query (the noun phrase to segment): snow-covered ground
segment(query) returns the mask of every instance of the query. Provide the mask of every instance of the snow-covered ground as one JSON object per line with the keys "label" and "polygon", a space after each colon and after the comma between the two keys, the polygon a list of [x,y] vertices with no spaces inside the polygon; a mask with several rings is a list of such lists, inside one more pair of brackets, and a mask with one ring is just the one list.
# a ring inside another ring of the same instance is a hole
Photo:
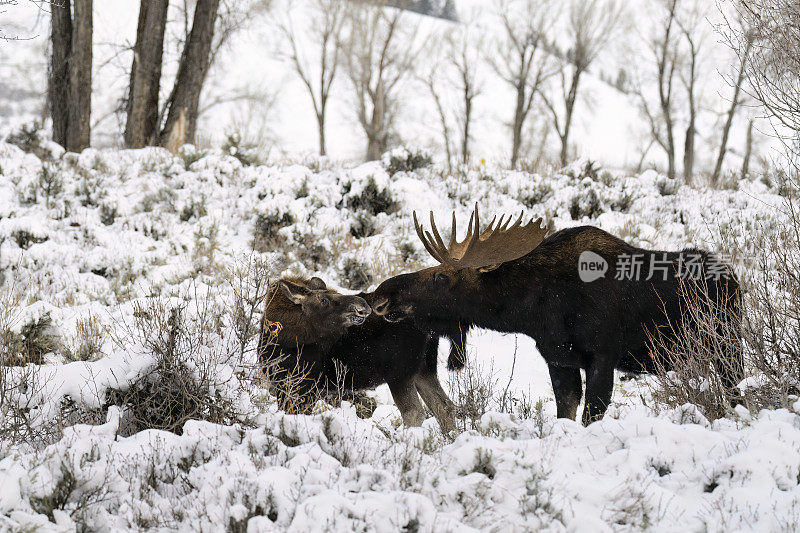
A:
{"label": "snow-covered ground", "polygon": [[[800,517],[800,410],[763,411],[753,419],[746,411],[709,423],[694,406],[654,410],[646,378],[619,381],[607,418],[584,429],[574,421],[556,420],[547,372],[530,338],[481,331],[470,334],[469,370],[533,409],[500,413],[496,400],[475,426],[449,443],[431,418],[420,428],[405,429],[385,387],[374,392],[378,407],[369,419],[358,418],[352,405],[333,408],[320,405],[316,415],[288,415],[278,411],[263,388],[240,379],[253,358],[254,337],[239,351],[230,311],[239,278],[247,281],[247,267],[257,262],[274,274],[315,274],[345,291],[375,284],[391,274],[433,264],[414,234],[410,212],[432,210],[441,218],[454,209],[463,221],[476,201],[485,212],[518,212],[547,217],[556,229],[589,222],[644,247],[674,249],[693,244],[724,252],[720,230],[748,245],[748,231],[780,226],[782,198],[760,180],[742,181],[737,191],[682,187],[651,170],[635,177],[611,170],[583,176],[581,162],[556,175],[542,176],[482,166],[450,174],[435,166],[389,175],[390,160],[354,166],[323,159],[273,160],[262,166],[245,165],[231,154],[185,148],[178,157],[158,148],[134,151],[88,150],[77,156],[48,146],[56,161],[47,161],[0,142],[0,270],[4,275],[3,315],[13,334],[47,315],[49,337],[62,341],[37,364],[6,371],[0,418],[9,416],[9,405],[24,406],[35,427],[50,428],[63,421],[65,398],[105,419],[106,424],[66,427],[60,440],[44,448],[7,440],[0,442],[0,529],[72,530],[78,522],[92,529],[274,530],[397,531],[530,530],[791,531]],[[219,320],[201,343],[219,395],[246,415],[252,427],[189,421],[180,435],[153,429],[126,436],[124,412],[108,404],[108,389],[124,389],[152,368],[156,356],[129,328],[155,298],[169,306],[182,305],[199,324],[208,308]],[[82,362],[67,348],[90,316],[99,325],[101,345]],[[440,376],[455,396],[459,379],[441,367]]]}

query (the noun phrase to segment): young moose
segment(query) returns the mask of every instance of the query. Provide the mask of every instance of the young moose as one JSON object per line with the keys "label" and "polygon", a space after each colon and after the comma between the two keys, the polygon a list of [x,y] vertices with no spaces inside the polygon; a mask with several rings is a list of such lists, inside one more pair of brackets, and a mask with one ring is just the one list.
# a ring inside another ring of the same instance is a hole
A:
{"label": "young moose", "polygon": [[[699,295],[700,305],[721,310],[722,320],[736,329],[739,318],[740,295],[737,282],[729,269],[709,253],[693,249],[676,252],[657,252],[637,248],[597,228],[586,226],[562,230],[546,238],[540,219],[522,226],[522,215],[511,225],[511,219],[492,221],[482,233],[476,204],[464,242],[457,242],[455,213],[449,247],[444,244],[431,214],[432,233],[422,230],[414,213],[415,228],[425,248],[441,265],[386,280],[375,291],[372,301],[374,313],[393,323],[409,319],[422,331],[445,332],[478,327],[532,336],[547,363],[554,390],[558,417],[574,418],[583,394],[580,368],[586,371],[585,406],[582,417],[584,425],[602,417],[611,399],[615,369],[652,373],[657,367],[651,349],[653,336],[664,338],[689,332],[694,326],[686,309],[697,302],[690,295]],[[731,334],[726,361],[718,362],[726,386],[732,388],[741,378],[741,352],[736,334]],[[588,256],[599,269],[594,276],[581,278],[578,262]],[[685,291],[683,281],[692,279],[681,275],[693,266],[700,291]],[[635,258],[642,265],[637,276],[624,269],[626,258]],[[651,264],[660,265],[655,276],[649,269]]]}
{"label": "young moose", "polygon": [[[262,363],[269,368],[276,383],[279,400],[284,403],[290,391],[305,400],[313,400],[316,390],[342,386],[354,390],[373,388],[384,383],[388,384],[393,398],[407,426],[420,426],[425,415],[420,396],[433,413],[445,433],[455,429],[455,407],[442,388],[437,377],[438,338],[417,330],[412,323],[389,323],[375,316],[369,316],[372,293],[363,293],[353,296],[342,295],[328,288],[322,280],[316,277],[309,280],[282,279],[269,291],[258,352]],[[264,325],[280,323],[276,336],[265,334]],[[299,371],[304,377],[296,384]]]}

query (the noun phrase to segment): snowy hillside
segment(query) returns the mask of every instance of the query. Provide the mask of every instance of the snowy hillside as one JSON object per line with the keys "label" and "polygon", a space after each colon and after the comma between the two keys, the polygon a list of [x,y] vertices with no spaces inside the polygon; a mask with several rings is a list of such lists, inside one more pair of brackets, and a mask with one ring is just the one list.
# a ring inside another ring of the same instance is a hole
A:
{"label": "snowy hillside", "polygon": [[[692,244],[723,252],[720,230],[749,245],[748,230],[780,226],[782,198],[761,181],[741,181],[737,190],[690,189],[651,171],[634,177],[577,163],[558,175],[541,176],[483,165],[449,174],[437,165],[402,171],[410,153],[399,149],[375,163],[353,166],[322,159],[281,160],[245,150],[199,151],[187,145],[177,157],[164,150],[90,150],[70,155],[45,142],[38,157],[5,143],[0,144],[0,269],[4,274],[0,319],[4,337],[29,347],[29,364],[0,372],[0,422],[6,430],[23,416],[34,440],[0,442],[0,529],[73,530],[78,523],[94,529],[164,528],[186,530],[464,531],[470,528],[502,531],[791,530],[800,516],[800,403],[792,410],[764,411],[754,418],[741,408],[732,417],[709,422],[692,406],[663,410],[651,400],[647,378],[619,381],[607,418],[584,429],[574,421],[556,420],[547,371],[529,338],[479,331],[471,334],[467,371],[450,375],[442,365],[439,375],[458,404],[467,378],[479,380],[489,392],[485,406],[460,418],[464,432],[452,442],[443,439],[433,418],[421,428],[405,429],[384,385],[371,394],[378,406],[366,414],[346,401],[339,408],[320,403],[312,416],[279,413],[263,383],[254,377],[254,330],[243,333],[240,311],[251,304],[250,326],[259,322],[257,275],[314,274],[343,289],[362,289],[394,274],[433,264],[414,234],[410,212],[433,210],[440,218],[453,210],[464,220],[476,201],[485,212],[525,212],[551,220],[555,230],[589,222],[642,247],[676,249]],[[183,316],[190,373],[212,390],[214,402],[200,418],[222,422],[188,421],[179,435],[156,429],[141,430],[121,395],[146,389],[157,364],[158,314],[166,330]]]}

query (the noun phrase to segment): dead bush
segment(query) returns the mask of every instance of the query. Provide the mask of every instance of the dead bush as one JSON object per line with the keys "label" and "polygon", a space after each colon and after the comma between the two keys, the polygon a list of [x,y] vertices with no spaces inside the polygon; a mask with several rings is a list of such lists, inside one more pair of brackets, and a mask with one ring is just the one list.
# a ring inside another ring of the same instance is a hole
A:
{"label": "dead bush", "polygon": [[283,327],[281,323],[263,319],[261,325],[258,344],[258,358],[259,372],[266,379],[267,387],[276,400],[279,409],[292,414],[306,414],[311,412],[317,393],[316,384],[310,376],[310,370],[307,365],[302,363],[302,347],[297,356],[291,357],[280,350],[276,341],[279,333]]}
{"label": "dead bush", "polygon": [[[232,300],[227,310],[227,315],[237,340],[237,349],[240,364],[245,362],[252,339],[259,335],[260,309],[267,295],[271,280],[274,276],[272,267],[257,255],[257,253],[237,262],[233,268],[229,269],[225,277],[232,292]],[[252,357],[253,362],[258,358]]]}
{"label": "dead bush", "polygon": [[458,431],[464,431],[478,429],[480,420],[492,407],[497,395],[497,380],[492,367],[486,368],[479,363],[467,364],[462,370],[448,374],[448,382],[449,388],[452,392],[452,399],[456,406]]}
{"label": "dead bush", "polygon": [[249,414],[240,409],[234,393],[241,387],[237,377],[227,381],[216,372],[221,359],[229,360],[236,354],[216,354],[211,345],[223,318],[207,305],[198,304],[197,313],[188,313],[186,305],[171,305],[164,301],[153,299],[146,303],[137,305],[134,312],[134,325],[125,328],[123,344],[135,338],[155,359],[155,363],[150,370],[136,379],[127,390],[109,392],[109,401],[124,408],[132,432],[148,429],[161,429],[181,434],[184,423],[189,419],[203,420],[226,425],[237,423],[247,425],[251,423]]}
{"label": "dead bush", "polygon": [[650,382],[653,399],[660,404],[675,407],[688,403],[698,406],[706,417],[712,420],[730,413],[731,408],[743,400],[737,385],[744,376],[741,330],[740,294],[727,296],[719,294],[716,300],[710,296],[711,286],[706,279],[696,280],[681,280],[680,290],[685,303],[681,323],[668,325],[665,329],[650,334],[651,356],[655,365],[655,377]]}
{"label": "dead bush", "polygon": [[755,261],[746,288],[743,328],[748,364],[754,371],[754,378],[748,381],[747,397],[754,407],[786,407],[800,394],[800,215],[793,200],[786,200],[784,210],[789,222],[774,232],[755,239],[760,252]]}
{"label": "dead bush", "polygon": [[260,252],[268,252],[282,247],[285,243],[286,239],[279,232],[279,230],[294,223],[294,219],[290,213],[258,213],[254,222],[253,237],[253,249]]}
{"label": "dead bush", "polygon": [[65,357],[67,361],[92,361],[100,358],[103,354],[102,350],[108,330],[95,315],[90,315],[85,318],[79,318],[76,322],[76,332],[71,338],[65,339],[63,349]]}

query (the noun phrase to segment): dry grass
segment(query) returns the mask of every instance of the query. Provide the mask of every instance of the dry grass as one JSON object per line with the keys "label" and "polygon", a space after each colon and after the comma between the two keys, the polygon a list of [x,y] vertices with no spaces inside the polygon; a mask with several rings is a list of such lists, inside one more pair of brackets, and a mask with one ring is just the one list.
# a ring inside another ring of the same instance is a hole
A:
{"label": "dry grass", "polygon": [[698,283],[681,282],[681,289],[688,303],[684,312],[681,323],[671,324],[664,330],[651,335],[651,353],[656,365],[655,379],[650,382],[653,398],[659,403],[674,407],[689,403],[697,405],[708,419],[720,418],[730,413],[732,407],[742,401],[741,393],[735,386],[743,377],[742,343],[741,338],[741,317],[736,304],[722,296],[715,302],[708,297],[709,286],[703,281]]}

